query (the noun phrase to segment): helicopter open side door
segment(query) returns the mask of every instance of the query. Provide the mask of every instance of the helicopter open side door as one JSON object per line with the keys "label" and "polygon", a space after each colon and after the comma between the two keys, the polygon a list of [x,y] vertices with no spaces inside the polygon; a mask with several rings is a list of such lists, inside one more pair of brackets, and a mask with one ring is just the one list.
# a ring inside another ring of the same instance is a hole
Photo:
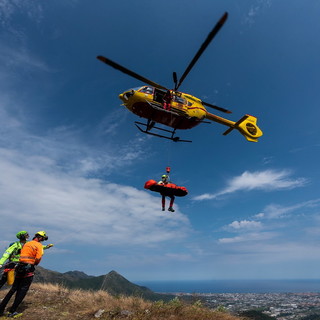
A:
{"label": "helicopter open side door", "polygon": [[166,91],[158,88],[155,88],[154,91],[154,96],[153,100],[157,102],[162,104],[164,100],[164,96],[166,95]]}

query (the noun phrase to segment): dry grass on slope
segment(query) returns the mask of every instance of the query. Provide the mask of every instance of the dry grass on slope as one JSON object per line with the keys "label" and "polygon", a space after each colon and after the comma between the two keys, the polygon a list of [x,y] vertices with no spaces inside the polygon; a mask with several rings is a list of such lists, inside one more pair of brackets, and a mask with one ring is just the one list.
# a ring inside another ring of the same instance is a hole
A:
{"label": "dry grass on slope", "polygon": [[[58,285],[46,284],[38,284],[34,283],[30,289],[23,303],[20,305],[19,312],[23,312],[21,319],[26,320],[36,319],[41,320],[71,320],[76,319],[87,320],[91,319],[112,320],[122,319],[135,320],[238,320],[240,319],[227,313],[212,310],[202,307],[199,302],[192,304],[185,304],[176,298],[167,303],[161,301],[155,302],[149,302],[137,297],[114,297],[103,291],[70,290]],[[0,297],[3,298],[7,291],[5,290],[0,292]],[[9,305],[14,301],[10,301]]]}

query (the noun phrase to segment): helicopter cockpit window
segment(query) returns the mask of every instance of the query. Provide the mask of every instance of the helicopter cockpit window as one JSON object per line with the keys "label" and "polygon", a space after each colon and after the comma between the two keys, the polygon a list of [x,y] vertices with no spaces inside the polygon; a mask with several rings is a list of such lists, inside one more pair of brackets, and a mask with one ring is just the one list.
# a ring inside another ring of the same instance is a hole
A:
{"label": "helicopter cockpit window", "polygon": [[142,88],[139,90],[139,91],[143,93],[149,94],[153,94],[153,88],[151,87],[146,86]]}
{"label": "helicopter cockpit window", "polygon": [[174,101],[178,103],[185,104],[187,103],[185,99],[177,96],[174,96],[173,98],[173,102]]}

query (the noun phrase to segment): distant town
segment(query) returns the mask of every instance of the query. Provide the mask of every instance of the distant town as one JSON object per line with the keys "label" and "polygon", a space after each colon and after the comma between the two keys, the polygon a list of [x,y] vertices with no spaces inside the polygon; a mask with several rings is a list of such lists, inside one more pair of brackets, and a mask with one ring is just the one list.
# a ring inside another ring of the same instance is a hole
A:
{"label": "distant town", "polygon": [[263,312],[263,314],[273,317],[278,320],[289,320],[293,319],[296,320],[306,318],[314,319],[314,315],[318,315],[317,319],[320,319],[320,293],[261,293],[257,294],[253,293],[218,293],[209,294],[191,294],[189,295],[201,299],[205,305],[211,308],[224,308],[225,310],[235,314],[246,311],[253,310],[257,310]]}

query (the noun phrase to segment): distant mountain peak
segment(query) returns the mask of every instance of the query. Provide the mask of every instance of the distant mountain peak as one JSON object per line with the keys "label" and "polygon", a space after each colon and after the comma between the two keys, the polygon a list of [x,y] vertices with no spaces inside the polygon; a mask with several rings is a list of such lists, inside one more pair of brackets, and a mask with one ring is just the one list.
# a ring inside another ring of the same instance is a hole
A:
{"label": "distant mountain peak", "polygon": [[106,275],[110,275],[121,276],[122,277],[119,273],[113,270],[111,271]]}
{"label": "distant mountain peak", "polygon": [[35,275],[35,282],[50,283],[54,283],[61,284],[68,288],[78,288],[86,290],[103,290],[112,295],[117,295],[136,296],[143,297],[150,300],[167,300],[172,299],[172,295],[157,294],[145,287],[132,283],[114,270],[111,271],[105,275],[97,276],[90,276],[80,271],[69,271],[64,273],[48,270],[38,265]]}
{"label": "distant mountain peak", "polygon": [[72,277],[78,279],[85,279],[93,277],[91,276],[90,276],[81,271],[70,271],[63,273],[64,275]]}

